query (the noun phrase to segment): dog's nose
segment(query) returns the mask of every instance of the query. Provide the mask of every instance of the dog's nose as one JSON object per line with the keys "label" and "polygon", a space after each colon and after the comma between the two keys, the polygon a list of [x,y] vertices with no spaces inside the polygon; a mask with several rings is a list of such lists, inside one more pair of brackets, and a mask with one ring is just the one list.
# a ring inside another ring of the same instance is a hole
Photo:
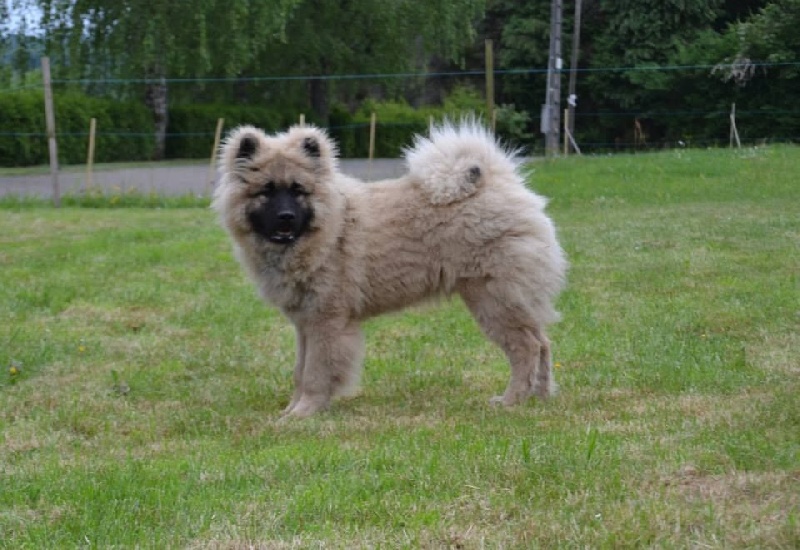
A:
{"label": "dog's nose", "polygon": [[278,218],[283,221],[293,221],[296,217],[294,212],[288,211],[283,211],[278,214]]}

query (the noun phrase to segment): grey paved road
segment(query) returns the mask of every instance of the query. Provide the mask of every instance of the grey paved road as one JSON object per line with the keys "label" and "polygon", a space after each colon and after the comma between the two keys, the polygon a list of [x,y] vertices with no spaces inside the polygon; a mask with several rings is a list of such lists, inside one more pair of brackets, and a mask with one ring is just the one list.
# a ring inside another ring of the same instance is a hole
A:
{"label": "grey paved road", "polygon": [[[183,195],[191,193],[199,195],[210,194],[209,167],[206,163],[181,166],[160,166],[94,171],[92,187],[111,192],[120,192],[135,189],[144,193],[154,192],[165,195]],[[358,159],[340,160],[342,172],[367,181],[371,181],[400,176],[404,171],[403,161],[399,159],[376,159],[371,162]],[[39,175],[14,176],[0,177],[0,196],[10,195],[48,197],[52,196],[52,181],[49,174]],[[83,188],[86,177],[85,172],[77,171],[67,171],[59,173],[59,184],[62,195],[80,193]]]}

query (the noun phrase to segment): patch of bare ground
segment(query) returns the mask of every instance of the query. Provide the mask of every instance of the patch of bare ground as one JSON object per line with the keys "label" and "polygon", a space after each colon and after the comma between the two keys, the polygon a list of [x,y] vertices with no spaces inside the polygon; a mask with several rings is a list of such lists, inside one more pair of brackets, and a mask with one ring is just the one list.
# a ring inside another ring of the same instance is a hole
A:
{"label": "patch of bare ground", "polygon": [[[663,423],[673,424],[676,414],[695,425],[712,426],[732,426],[741,415],[767,404],[773,398],[770,393],[749,390],[736,395],[727,395],[692,393],[657,396],[643,394],[634,390],[626,389],[617,389],[597,398],[600,405],[588,410],[582,410],[575,420],[594,425],[603,433],[638,435],[662,431]],[[664,422],[657,422],[660,417]]]}
{"label": "patch of bare ground", "polygon": [[328,545],[316,544],[311,543],[298,537],[287,541],[269,540],[262,541],[242,539],[225,540],[197,541],[192,543],[187,546],[187,550],[287,550],[330,547]]}
{"label": "patch of bare ground", "polygon": [[[707,544],[712,547],[787,548],[800,541],[800,524],[797,519],[800,508],[800,470],[764,472],[735,472],[711,475],[705,474],[692,465],[688,464],[662,479],[667,498],[683,501],[685,506],[695,509],[703,509],[713,516],[713,524],[718,525],[716,535],[709,532],[709,523],[705,521],[694,526],[690,523],[686,528],[695,531],[698,545]],[[717,540],[721,535],[725,540]]]}
{"label": "patch of bare ground", "polygon": [[[800,355],[798,351],[800,347],[800,331],[780,333],[763,333],[760,338],[761,342],[757,345],[750,345],[746,347],[746,358],[749,363],[760,367],[764,369],[794,376],[800,375]],[[796,314],[800,324],[800,309]]]}

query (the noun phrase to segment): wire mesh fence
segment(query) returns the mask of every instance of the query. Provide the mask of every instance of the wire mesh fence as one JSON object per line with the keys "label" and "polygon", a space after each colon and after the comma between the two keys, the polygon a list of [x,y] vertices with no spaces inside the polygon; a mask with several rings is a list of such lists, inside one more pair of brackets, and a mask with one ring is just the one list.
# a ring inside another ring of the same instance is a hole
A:
{"label": "wire mesh fence", "polygon": [[[301,120],[327,128],[337,141],[343,158],[364,158],[370,153],[370,116],[376,113],[374,156],[397,157],[416,132],[425,132],[430,122],[470,114],[492,120],[500,137],[534,156],[543,152],[540,105],[545,95],[545,69],[493,70],[496,112],[489,116],[485,95],[486,73],[482,70],[413,73],[286,76],[249,76],[214,78],[53,79],[59,157],[62,164],[80,164],[86,160],[91,120],[95,118],[96,162],[138,161],[154,158],[159,138],[163,140],[163,159],[207,158],[212,152],[218,120],[224,119],[225,130],[241,124],[253,124],[271,131],[281,130]],[[800,141],[800,111],[783,99],[770,96],[770,74],[787,67],[795,69],[800,63],[764,64],[760,90],[743,91],[713,75],[718,66],[663,66],[578,69],[578,100],[574,118],[574,139],[584,154],[680,147],[730,146],[733,123],[741,145]],[[23,83],[0,90],[0,166],[43,164],[48,160],[42,86],[38,83]],[[634,73],[682,76],[684,90],[669,90],[641,101],[613,102],[581,99],[580,85],[613,87],[620,77]],[[159,130],[152,107],[145,99],[153,86],[164,86],[166,125]],[[730,116],[735,102],[735,120]]]}

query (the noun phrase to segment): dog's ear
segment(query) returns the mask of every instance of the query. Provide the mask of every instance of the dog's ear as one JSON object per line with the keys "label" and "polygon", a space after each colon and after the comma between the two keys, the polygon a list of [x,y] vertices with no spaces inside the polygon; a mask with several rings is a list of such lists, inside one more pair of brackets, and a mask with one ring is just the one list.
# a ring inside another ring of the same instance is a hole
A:
{"label": "dog's ear", "polygon": [[255,136],[251,135],[243,135],[239,142],[236,153],[236,159],[251,159],[257,151],[258,147],[258,142]]}
{"label": "dog's ear", "polygon": [[313,170],[321,177],[327,177],[335,172],[337,167],[337,150],[335,142],[330,138],[325,130],[311,125],[298,125],[292,127],[284,134],[280,136],[284,142],[287,153],[301,158],[308,169]]}
{"label": "dog's ear", "polygon": [[242,126],[231,131],[220,147],[219,154],[219,165],[221,173],[233,174],[238,172],[247,167],[252,159],[257,155],[266,144],[266,137],[263,131],[251,126]]}
{"label": "dog's ear", "polygon": [[311,136],[305,138],[302,142],[302,146],[307,156],[314,158],[320,158],[320,143],[316,137]]}

